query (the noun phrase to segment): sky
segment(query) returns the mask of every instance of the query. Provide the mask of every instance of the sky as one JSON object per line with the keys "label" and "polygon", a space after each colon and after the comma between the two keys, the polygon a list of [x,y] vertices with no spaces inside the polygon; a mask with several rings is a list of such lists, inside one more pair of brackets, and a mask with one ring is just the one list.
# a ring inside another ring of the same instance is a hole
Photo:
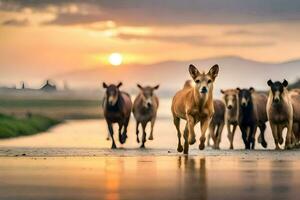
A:
{"label": "sky", "polygon": [[108,62],[109,55],[114,52],[120,52],[123,57],[123,65],[136,63],[147,64],[172,60],[178,61],[225,56],[237,56],[248,59],[266,62],[281,62],[300,58],[300,0],[294,0],[177,0],[108,0],[100,1],[91,0],[79,1],[63,0],[57,1],[45,0],[41,1],[37,0],[0,0],[0,83],[25,79],[37,80],[49,76],[73,71],[106,67],[112,67]]}

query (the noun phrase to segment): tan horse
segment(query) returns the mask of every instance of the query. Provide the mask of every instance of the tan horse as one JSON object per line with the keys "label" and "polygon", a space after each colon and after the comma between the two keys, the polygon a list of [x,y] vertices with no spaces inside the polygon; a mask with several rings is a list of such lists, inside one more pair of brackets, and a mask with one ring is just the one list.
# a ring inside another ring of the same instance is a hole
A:
{"label": "tan horse", "polygon": [[[200,73],[194,65],[189,65],[189,71],[190,75],[194,81],[186,81],[185,85],[181,90],[177,92],[173,98],[171,110],[172,110],[173,120],[175,126],[177,130],[178,142],[178,146],[177,151],[182,153],[183,149],[185,154],[188,154],[189,144],[193,145],[196,141],[195,136],[194,127],[199,121],[201,124],[201,133],[199,149],[202,150],[205,148],[205,141],[206,139],[205,134],[214,113],[213,98],[213,84],[218,74],[219,70],[219,66],[215,65],[210,69],[208,73]],[[184,150],[181,144],[180,119],[183,119],[187,121],[186,126],[184,132]]]}
{"label": "tan horse", "polygon": [[133,106],[133,113],[136,120],[136,130],[137,140],[138,144],[140,142],[138,134],[139,134],[139,124],[141,123],[143,129],[143,133],[141,149],[145,147],[146,137],[146,132],[145,130],[148,122],[151,122],[151,130],[149,138],[149,140],[153,140],[153,128],[155,123],[159,101],[158,97],[154,94],[154,90],[157,90],[159,87],[159,85],[152,87],[149,86],[143,87],[139,84],[137,85],[140,90],[140,92],[136,98],[135,98]]}
{"label": "tan horse", "polygon": [[296,141],[295,141],[298,147],[299,146],[300,136],[300,90],[298,89],[294,89],[289,92],[289,96],[292,104],[293,110],[293,131]]}
{"label": "tan horse", "polygon": [[276,149],[280,149],[279,144],[283,144],[282,132],[284,128],[287,128],[287,131],[285,149],[289,149],[293,147],[292,141],[293,137],[292,126],[293,128],[293,106],[287,89],[288,83],[285,79],[282,83],[278,81],[274,82],[270,80],[266,83],[270,86],[270,90],[267,105],[267,113],[276,147]]}
{"label": "tan horse", "polygon": [[225,115],[225,120],[227,128],[228,135],[227,136],[230,142],[230,149],[234,149],[233,144],[235,132],[238,124],[239,116],[239,101],[238,97],[239,91],[236,89],[228,89],[226,90],[221,90],[221,92],[223,95],[223,100],[225,104],[226,108]]}

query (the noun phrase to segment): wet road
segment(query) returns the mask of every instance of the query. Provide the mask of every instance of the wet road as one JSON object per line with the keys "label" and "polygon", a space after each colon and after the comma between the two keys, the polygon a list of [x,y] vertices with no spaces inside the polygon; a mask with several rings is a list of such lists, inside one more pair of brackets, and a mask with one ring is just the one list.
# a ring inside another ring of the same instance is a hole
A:
{"label": "wet road", "polygon": [[[175,129],[167,111],[160,114],[154,130],[154,141],[147,141],[145,150],[141,150],[136,142],[136,137],[134,128],[135,124],[132,118],[128,131],[128,139],[125,145],[116,144],[120,149],[110,151],[111,141],[106,141],[107,131],[105,120],[91,120],[69,121],[56,127],[45,133],[19,138],[0,140],[0,200],[38,200],[42,199],[61,200],[94,200],[105,199],[109,200],[162,199],[262,199],[298,199],[300,194],[300,150],[284,151],[273,151],[274,145],[269,127],[267,128],[266,137],[268,144],[268,149],[264,151],[258,143],[256,151],[245,151],[240,132],[236,132],[234,143],[236,150],[228,150],[229,145],[226,130],[222,134],[221,151],[207,148],[203,151],[198,150],[199,141],[191,147],[190,155],[186,157],[176,152],[177,140]],[[196,126],[195,130],[199,139],[200,128]]]}
{"label": "wet road", "polygon": [[284,161],[263,159],[257,160],[238,159],[234,157],[208,157],[194,156],[190,157],[178,156],[157,156],[136,157],[67,157],[39,158],[14,158],[10,157],[0,158],[0,200],[6,200],[31,199],[29,200],[52,199],[63,200],[70,199],[74,200],[93,199],[119,200],[158,199],[263,199],[298,199],[300,182],[300,161]]}

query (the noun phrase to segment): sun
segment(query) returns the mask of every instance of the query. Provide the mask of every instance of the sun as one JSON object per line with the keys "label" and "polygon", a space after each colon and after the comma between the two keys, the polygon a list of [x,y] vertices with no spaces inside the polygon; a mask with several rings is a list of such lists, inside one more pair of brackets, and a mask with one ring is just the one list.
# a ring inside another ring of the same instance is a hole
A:
{"label": "sun", "polygon": [[114,66],[120,66],[118,65],[122,64],[123,58],[121,54],[119,53],[112,53],[111,55],[110,53],[109,60],[108,58],[110,64]]}

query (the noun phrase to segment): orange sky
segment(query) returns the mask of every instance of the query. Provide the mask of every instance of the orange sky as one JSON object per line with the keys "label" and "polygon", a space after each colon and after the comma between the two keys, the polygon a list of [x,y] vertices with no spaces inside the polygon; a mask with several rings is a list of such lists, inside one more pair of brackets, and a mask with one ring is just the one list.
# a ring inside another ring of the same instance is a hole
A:
{"label": "orange sky", "polygon": [[[0,45],[0,61],[1,79],[7,81],[12,77],[18,81],[25,77],[45,77],[49,75],[78,70],[103,67],[108,64],[108,56],[114,52],[120,52],[124,58],[124,64],[139,63],[145,64],[171,60],[186,60],[228,55],[233,55],[260,61],[277,62],[300,58],[300,40],[299,36],[300,26],[297,13],[292,4],[288,7],[291,11],[286,14],[284,8],[282,13],[261,14],[260,5],[249,7],[249,14],[243,3],[236,5],[246,12],[231,16],[230,11],[238,8],[228,6],[228,11],[220,12],[206,18],[194,11],[192,6],[185,8],[176,0],[173,4],[162,4],[160,13],[156,11],[161,6],[154,7],[149,3],[139,4],[116,4],[106,1],[102,4],[93,5],[93,1],[66,3],[59,4],[53,3],[43,3],[36,1],[26,3],[19,1],[0,1]],[[175,15],[180,6],[185,10]],[[253,15],[250,21],[252,8],[258,15]],[[153,15],[158,15],[156,19],[150,14],[153,8]],[[286,17],[281,20],[280,15]],[[235,19],[240,16],[240,21]],[[206,1],[202,0],[204,6]],[[114,5],[116,11],[112,10]],[[198,21],[193,19],[199,17]],[[161,20],[158,14],[161,13]],[[287,14],[291,13],[291,17]]]}

